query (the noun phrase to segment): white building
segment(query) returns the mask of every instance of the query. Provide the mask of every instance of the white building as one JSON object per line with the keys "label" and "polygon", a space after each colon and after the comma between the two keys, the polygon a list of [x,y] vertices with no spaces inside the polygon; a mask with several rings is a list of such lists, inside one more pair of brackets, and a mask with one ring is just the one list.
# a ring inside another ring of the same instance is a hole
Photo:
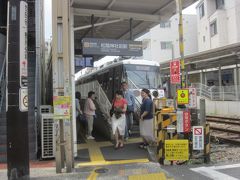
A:
{"label": "white building", "polygon": [[198,45],[199,51],[203,51],[223,46],[235,43],[240,42],[240,1],[238,0],[201,0],[197,6],[198,34]]}
{"label": "white building", "polygon": [[[174,15],[170,20],[166,22],[162,22],[158,25],[152,28],[149,32],[138,39],[143,41],[143,58],[149,60],[153,60],[158,62],[162,62],[173,58],[177,58],[180,57],[179,46],[179,37],[178,28],[179,20],[178,15]],[[197,40],[197,16],[195,15],[183,15],[183,23],[184,39],[185,55],[188,55],[194,53],[198,51]]]}

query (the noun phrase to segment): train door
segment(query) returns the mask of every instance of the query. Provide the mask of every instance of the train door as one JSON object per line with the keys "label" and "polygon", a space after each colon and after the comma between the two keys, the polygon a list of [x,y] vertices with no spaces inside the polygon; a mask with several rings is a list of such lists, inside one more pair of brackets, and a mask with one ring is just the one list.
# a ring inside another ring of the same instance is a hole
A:
{"label": "train door", "polygon": [[113,95],[114,95],[116,91],[121,89],[122,72],[122,66],[118,66],[114,68],[113,71],[113,85],[112,83],[113,87],[112,86],[113,92],[112,90]]}

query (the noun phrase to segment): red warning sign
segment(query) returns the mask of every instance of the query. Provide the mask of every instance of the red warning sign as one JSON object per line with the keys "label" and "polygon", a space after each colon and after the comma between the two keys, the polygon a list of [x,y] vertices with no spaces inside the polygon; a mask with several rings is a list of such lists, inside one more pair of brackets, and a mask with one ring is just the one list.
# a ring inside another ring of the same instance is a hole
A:
{"label": "red warning sign", "polygon": [[170,64],[170,70],[171,84],[180,84],[180,61],[178,60],[173,60],[175,61],[171,61]]}
{"label": "red warning sign", "polygon": [[204,129],[200,128],[195,128],[194,131],[194,135],[202,135],[203,134],[202,130]]}

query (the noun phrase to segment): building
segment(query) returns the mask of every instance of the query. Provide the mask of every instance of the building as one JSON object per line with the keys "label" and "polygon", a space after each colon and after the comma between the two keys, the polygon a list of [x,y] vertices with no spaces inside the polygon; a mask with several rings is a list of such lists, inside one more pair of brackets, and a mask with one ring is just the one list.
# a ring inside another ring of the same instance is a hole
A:
{"label": "building", "polygon": [[239,21],[240,17],[240,0],[201,0],[197,6],[197,12],[198,34],[198,45],[199,51],[203,51],[236,43],[240,41],[240,25]]}
{"label": "building", "polygon": [[[177,58],[180,57],[179,46],[179,37],[178,28],[179,20],[178,15],[174,15],[170,20],[165,22],[161,22],[160,24],[154,27],[146,34],[138,39],[143,41],[143,58],[149,60],[153,60],[158,62],[162,62],[173,58]],[[197,16],[195,15],[183,15],[183,23],[184,37],[185,55],[188,55],[194,53],[198,51],[197,40]]]}

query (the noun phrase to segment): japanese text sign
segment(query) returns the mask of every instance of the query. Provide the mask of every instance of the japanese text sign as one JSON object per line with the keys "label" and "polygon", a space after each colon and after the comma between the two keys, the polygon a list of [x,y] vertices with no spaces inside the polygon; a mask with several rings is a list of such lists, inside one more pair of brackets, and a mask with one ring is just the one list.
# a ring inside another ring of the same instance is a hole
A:
{"label": "japanese text sign", "polygon": [[188,140],[165,140],[164,149],[165,147],[165,159],[166,159],[170,161],[179,160],[188,160],[189,158],[189,144]]}
{"label": "japanese text sign", "polygon": [[171,61],[170,64],[170,70],[171,84],[180,84],[180,79],[181,81],[180,74],[180,61],[178,60],[173,60],[175,61]]}
{"label": "japanese text sign", "polygon": [[187,89],[178,89],[177,92],[177,104],[181,104],[179,105],[184,104],[188,104],[189,102],[189,90]]}

